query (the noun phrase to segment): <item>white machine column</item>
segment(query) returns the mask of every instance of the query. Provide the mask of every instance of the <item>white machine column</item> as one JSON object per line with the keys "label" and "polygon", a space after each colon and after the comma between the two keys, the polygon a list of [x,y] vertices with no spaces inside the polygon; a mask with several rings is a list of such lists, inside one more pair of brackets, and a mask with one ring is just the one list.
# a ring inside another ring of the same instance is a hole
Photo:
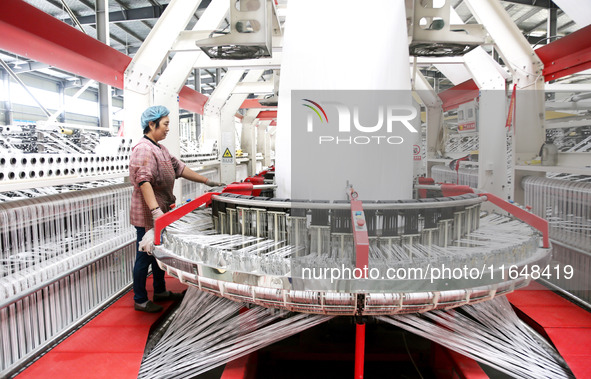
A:
{"label": "white machine column", "polygon": [[[109,130],[112,128],[112,103],[111,86],[103,83],[98,83],[99,117],[100,126],[104,129]],[[109,20],[108,0],[98,0],[95,5],[97,34],[97,39],[107,45],[110,45]]]}
{"label": "white machine column", "polygon": [[256,146],[257,136],[256,131],[257,129],[255,124],[256,120],[255,119],[259,111],[258,109],[249,109],[242,120],[242,124],[241,143],[242,150],[248,154],[248,175],[251,176],[256,174],[256,155],[257,151]]}
{"label": "white machine column", "polygon": [[413,98],[412,102],[412,106],[416,108],[419,116],[413,119],[411,123],[415,128],[419,132],[413,134],[413,141],[412,139],[413,147],[413,180],[420,176],[424,170],[423,166],[425,163],[422,158],[422,124],[420,115],[421,109],[421,105]]}
{"label": "white machine column", "polygon": [[[180,158],[181,154],[180,147],[179,113],[180,113],[178,97],[179,92],[185,84],[187,77],[193,69],[194,63],[202,52],[196,48],[196,51],[187,51],[177,52],[168,64],[156,83],[153,87],[153,103],[166,106],[170,111],[170,130],[167,139],[162,142],[174,156]],[[228,9],[228,2],[223,0],[214,0],[207,8],[199,20],[193,28],[193,31],[198,31],[215,29],[223,19]],[[174,193],[179,201],[182,191],[180,185],[176,185]]]}
{"label": "white machine column", "polygon": [[[163,142],[174,156],[180,157],[179,134],[179,109],[178,94],[181,89],[185,85],[186,79],[193,69],[194,63],[202,53],[200,49],[196,47],[194,51],[182,51],[176,52],[172,60],[167,64],[166,68],[155,85],[153,91],[153,100],[154,104],[163,105],[167,106],[171,112],[171,128],[168,138]],[[207,31],[216,29],[226,14],[228,9],[228,1],[222,0],[215,0],[210,3],[197,23],[193,26],[193,31]],[[181,32],[176,41],[182,38]],[[198,0],[195,4],[200,5]]]}
{"label": "white machine column", "polygon": [[[438,96],[425,77],[417,69],[414,81],[415,91],[426,108],[426,145],[427,165],[429,160],[437,157],[437,142],[439,133],[442,127],[443,113],[441,100]],[[430,171],[431,167],[427,166],[427,177],[431,177]]]}
{"label": "white machine column", "polygon": [[[169,132],[166,139],[161,143],[165,145],[172,155],[180,159],[181,154],[180,147],[179,113],[180,112],[178,98],[178,92],[171,91],[169,88],[165,88],[158,82],[153,88],[153,101],[155,105],[162,105],[167,107],[170,112],[169,117],[170,121],[169,128]],[[175,186],[175,190],[178,189],[180,190],[180,186]]]}
{"label": "white machine column", "polygon": [[220,113],[220,131],[221,135],[220,152],[221,161],[220,170],[220,180],[225,183],[231,183],[237,180],[236,173],[236,137],[235,114],[241,102],[237,104],[231,97],[222,109]]}
{"label": "white machine column", "polygon": [[271,161],[270,158],[270,145],[267,130],[271,122],[270,120],[259,121],[257,128],[257,151],[263,155],[263,166],[268,167]]}
{"label": "white machine column", "polygon": [[273,155],[276,151],[276,134],[277,128],[276,121],[274,124],[272,121],[267,129],[267,134],[269,142],[269,150],[268,159],[264,161],[266,167],[267,167],[273,164],[275,159]]}
{"label": "white machine column", "polygon": [[[512,83],[517,84],[515,122],[515,137],[513,141],[513,147],[514,163],[518,165],[536,156],[544,140],[544,95],[544,78],[542,74],[543,64],[531,47],[521,32],[504,9],[501,3],[495,0],[466,0],[466,3],[479,23],[483,24],[497,45],[500,55],[509,66],[514,79]],[[523,202],[523,194],[520,183],[522,173],[516,173],[514,178],[513,197],[518,202]]]}
{"label": "white machine column", "polygon": [[[217,141],[219,158],[221,162],[221,169],[220,176],[222,182],[230,183],[235,181],[235,138],[234,115],[240,104],[234,110],[234,112],[227,112],[231,109],[227,108],[224,113],[223,110],[228,98],[244,73],[245,69],[234,69],[227,72],[214,91],[207,102],[204,107],[204,122],[202,128],[202,135],[205,140],[213,140]],[[234,175],[232,176],[230,172],[233,165]]]}
{"label": "white machine column", "polygon": [[[142,45],[125,71],[124,86],[125,107],[124,130],[125,137],[137,141],[142,135],[140,124],[141,113],[148,107],[155,104],[152,92],[153,80],[174,42],[193,16],[201,1],[172,0]],[[178,109],[176,118],[178,124]]]}
{"label": "white machine column", "polygon": [[[292,98],[292,90],[343,90],[340,94],[346,96],[344,90],[368,90],[367,95],[357,98],[367,110],[375,105],[373,112],[366,112],[365,117],[372,117],[371,122],[376,126],[377,104],[386,98],[373,90],[399,90],[393,103],[411,106],[410,80],[406,14],[404,2],[387,0],[366,2],[361,7],[358,1],[320,2],[312,0],[300,0],[289,3],[284,36],[282,72],[279,92],[278,123],[276,146],[276,177],[279,197],[302,197],[321,200],[346,199],[345,190],[348,181],[352,183],[363,199],[395,199],[410,198],[412,194],[412,138],[403,125],[396,125],[390,135],[405,135],[404,142],[395,146],[376,143],[352,153],[324,152],[310,152],[310,147],[299,145],[293,141],[292,128],[301,131],[302,125],[292,126],[292,114],[304,109],[299,98]],[[326,100],[323,107],[333,114],[321,124],[318,120],[316,125],[332,132],[340,138],[353,137],[352,133],[346,135],[337,128],[340,124],[335,105]],[[299,169],[309,167],[309,175],[292,174],[296,163]],[[364,75],[355,75],[361,67]],[[363,30],[371,30],[371,35],[365,34]]]}
{"label": "white machine column", "polygon": [[[244,93],[236,94],[231,95],[222,108],[220,113],[221,131],[221,172],[220,170],[221,181],[225,183],[231,183],[245,178],[238,178],[236,172],[236,134],[235,117],[236,113],[248,95]],[[241,83],[257,83],[264,70],[259,69],[257,70],[250,70],[246,75],[244,79]]]}
{"label": "white machine column", "polygon": [[506,198],[508,193],[507,158],[507,147],[505,122],[507,113],[506,106],[505,79],[497,69],[497,63],[482,49],[475,49],[464,56],[466,66],[480,89],[478,119],[479,157],[479,170],[478,187],[485,192],[489,192],[502,198]]}

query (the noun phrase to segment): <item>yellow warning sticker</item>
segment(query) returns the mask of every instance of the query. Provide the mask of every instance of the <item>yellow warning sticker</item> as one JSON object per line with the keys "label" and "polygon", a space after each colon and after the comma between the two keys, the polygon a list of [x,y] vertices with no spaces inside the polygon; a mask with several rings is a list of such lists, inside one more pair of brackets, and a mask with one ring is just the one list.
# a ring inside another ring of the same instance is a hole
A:
{"label": "yellow warning sticker", "polygon": [[229,149],[227,148],[226,148],[223,155],[223,158],[231,158],[233,157]]}

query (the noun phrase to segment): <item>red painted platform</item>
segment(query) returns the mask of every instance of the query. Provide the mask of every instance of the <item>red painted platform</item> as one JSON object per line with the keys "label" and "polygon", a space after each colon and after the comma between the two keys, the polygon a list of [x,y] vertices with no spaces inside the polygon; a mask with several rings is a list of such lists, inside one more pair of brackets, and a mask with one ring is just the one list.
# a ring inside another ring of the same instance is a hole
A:
{"label": "red painted platform", "polygon": [[[165,311],[157,313],[149,313],[134,311],[133,293],[131,290],[108,308],[34,363],[19,375],[18,378],[49,378],[54,377],[62,379],[69,378],[137,378],[144,350],[151,327],[172,305],[172,301],[158,303],[164,306]],[[166,276],[167,289],[176,292],[181,292],[186,289],[186,285],[181,284],[177,279]],[[152,298],[152,276],[147,281],[148,295]]]}
{"label": "red painted platform", "polygon": [[[116,302],[33,364],[17,377],[22,378],[38,378],[55,376],[61,378],[137,378],[145,346],[151,327],[165,311],[154,314],[135,311],[133,307],[133,293],[129,292]],[[577,378],[591,378],[591,314],[539,284],[533,283],[528,287],[509,294],[508,298],[520,316],[534,328],[551,340],[566,361]],[[481,368],[472,360],[448,351],[451,371],[463,378],[479,378],[486,377]],[[256,356],[252,355],[232,362],[226,367],[223,378],[252,378],[256,367]],[[167,277],[167,288],[176,292],[183,291],[187,287],[174,278]],[[166,309],[171,306],[172,302],[161,303]],[[151,276],[148,280],[148,288],[151,288]],[[150,298],[153,293],[149,290]]]}
{"label": "red painted platform", "polygon": [[[531,285],[508,295],[509,300],[522,318],[538,331],[548,337],[565,360],[577,378],[591,378],[591,313],[585,310],[556,294],[540,284],[532,283]],[[535,324],[531,325],[532,320]]]}

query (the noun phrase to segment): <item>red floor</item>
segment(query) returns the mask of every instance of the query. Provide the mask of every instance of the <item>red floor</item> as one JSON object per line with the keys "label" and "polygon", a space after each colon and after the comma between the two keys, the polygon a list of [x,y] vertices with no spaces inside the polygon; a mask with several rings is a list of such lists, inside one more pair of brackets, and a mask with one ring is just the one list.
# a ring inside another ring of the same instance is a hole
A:
{"label": "red floor", "polygon": [[[137,377],[150,328],[163,313],[149,314],[133,310],[133,293],[129,292],[110,307],[41,358],[19,375],[18,378],[45,378],[55,376],[61,378],[133,378]],[[535,328],[550,339],[564,358],[577,378],[591,378],[591,314],[537,283],[533,283],[526,289],[520,290],[508,295],[509,300],[519,313]],[[167,277],[167,288],[176,292],[183,291],[187,287],[173,278]],[[482,377],[479,370],[476,376],[470,375],[465,377]],[[172,302],[162,303],[167,308],[171,306]],[[151,276],[148,280],[148,288],[151,288]]]}
{"label": "red floor", "polygon": [[538,283],[534,283],[528,287],[512,293],[507,296],[512,305],[518,310],[522,312],[540,327],[534,327],[550,339],[569,366],[577,378],[591,378],[591,313],[583,309],[554,293]]}
{"label": "red floor", "polygon": [[[133,292],[130,291],[120,299],[33,364],[17,377],[20,378],[93,378],[137,378],[145,346],[151,327],[164,312],[150,314],[133,310]],[[167,289],[176,292],[182,291],[187,288],[176,279],[166,276]],[[152,279],[150,275],[147,285],[150,299],[152,296]],[[172,305],[171,301],[160,304],[166,309]]]}

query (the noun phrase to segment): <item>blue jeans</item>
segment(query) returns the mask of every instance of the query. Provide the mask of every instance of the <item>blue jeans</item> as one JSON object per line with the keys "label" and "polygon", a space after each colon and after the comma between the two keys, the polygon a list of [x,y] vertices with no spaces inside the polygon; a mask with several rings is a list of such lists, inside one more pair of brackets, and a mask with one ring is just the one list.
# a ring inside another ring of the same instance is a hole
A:
{"label": "blue jeans", "polygon": [[151,255],[139,250],[139,243],[146,233],[146,229],[142,227],[135,227],[137,232],[136,252],[136,258],[133,271],[133,279],[134,301],[141,304],[149,300],[146,289],[146,280],[149,266],[152,265],[153,283],[154,293],[160,293],[166,291],[164,275],[165,277],[165,273],[158,265],[155,258]]}

